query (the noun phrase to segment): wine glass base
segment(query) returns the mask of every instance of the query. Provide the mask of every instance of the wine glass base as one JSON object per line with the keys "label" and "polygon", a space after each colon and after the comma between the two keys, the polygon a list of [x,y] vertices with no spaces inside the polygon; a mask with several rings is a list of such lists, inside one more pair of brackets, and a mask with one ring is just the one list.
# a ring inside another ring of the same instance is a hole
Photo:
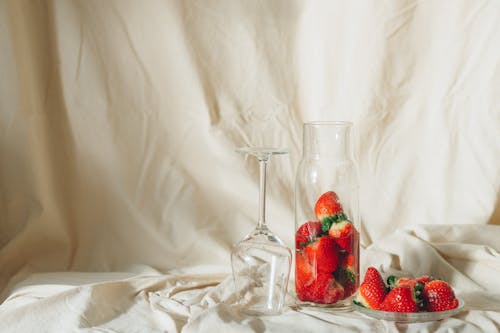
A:
{"label": "wine glass base", "polygon": [[249,316],[274,316],[279,315],[283,313],[283,309],[278,311],[278,310],[261,309],[255,308],[251,308],[243,307],[241,310],[242,313]]}

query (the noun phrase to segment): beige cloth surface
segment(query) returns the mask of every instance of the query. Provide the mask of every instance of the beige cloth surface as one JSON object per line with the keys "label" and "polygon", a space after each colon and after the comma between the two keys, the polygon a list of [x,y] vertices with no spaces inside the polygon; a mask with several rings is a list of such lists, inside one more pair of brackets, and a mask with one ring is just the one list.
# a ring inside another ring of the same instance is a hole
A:
{"label": "beige cloth surface", "polygon": [[[288,307],[281,316],[254,317],[243,314],[237,302],[230,273],[225,266],[199,266],[172,271],[167,274],[161,274],[148,267],[130,267],[129,273],[80,273],[72,272],[34,274],[9,291],[10,296],[0,307],[0,321],[3,332],[83,332],[88,331],[105,332],[332,332],[496,332],[500,327],[500,258],[499,247],[500,229],[496,226],[431,226],[427,225],[398,231],[363,250],[363,267],[374,265],[386,273],[417,274],[432,271],[439,277],[448,280],[454,285],[458,296],[465,301],[465,309],[454,317],[438,322],[410,324],[405,325],[371,319],[355,312],[333,313],[329,310]],[[287,305],[294,305],[293,293],[290,289]]]}
{"label": "beige cloth surface", "polygon": [[[355,144],[360,180],[360,207],[365,263],[416,274],[424,271],[448,277],[478,308],[453,320],[424,326],[431,332],[457,326],[461,330],[498,327],[498,308],[488,312],[481,307],[488,293],[499,295],[498,265],[500,162],[500,4],[496,1],[394,1],[355,3],[340,1],[147,1],[119,0],[58,1],[0,0],[0,288],[5,301],[0,307],[3,331],[39,327],[55,328],[100,327],[102,331],[159,331],[225,329],[275,330],[291,318],[326,330],[339,325],[361,330],[374,322],[350,316],[323,320],[293,313],[236,326],[237,313],[218,301],[230,299],[224,279],[229,270],[229,247],[253,227],[257,214],[257,165],[235,153],[234,148],[245,145],[289,147],[290,155],[273,159],[268,174],[268,219],[270,227],[292,246],[294,176],[301,152],[301,123],[310,120],[349,120],[355,122]],[[174,294],[189,298],[189,306],[169,296],[170,289],[185,284],[195,289]],[[397,328],[384,322],[379,330]],[[94,278],[113,281],[89,284]],[[198,266],[184,275],[179,270]],[[20,288],[25,282],[32,285],[24,291]],[[125,271],[133,275],[108,275]],[[102,317],[95,310],[107,308]],[[163,310],[164,303],[177,309]]]}

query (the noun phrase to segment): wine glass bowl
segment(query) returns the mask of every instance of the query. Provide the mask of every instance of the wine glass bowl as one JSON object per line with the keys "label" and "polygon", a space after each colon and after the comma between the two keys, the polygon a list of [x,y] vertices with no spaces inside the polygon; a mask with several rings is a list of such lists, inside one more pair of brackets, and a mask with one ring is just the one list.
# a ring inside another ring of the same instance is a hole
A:
{"label": "wine glass bowl", "polygon": [[273,315],[281,313],[285,302],[292,257],[291,251],[278,236],[273,233],[267,226],[265,217],[266,203],[266,167],[272,155],[287,154],[285,149],[257,147],[245,147],[237,149],[238,152],[252,156],[258,159],[260,176],[259,191],[259,216],[255,229],[233,246],[231,253],[231,263],[236,292],[238,293],[240,303],[243,307],[243,311],[252,315]]}

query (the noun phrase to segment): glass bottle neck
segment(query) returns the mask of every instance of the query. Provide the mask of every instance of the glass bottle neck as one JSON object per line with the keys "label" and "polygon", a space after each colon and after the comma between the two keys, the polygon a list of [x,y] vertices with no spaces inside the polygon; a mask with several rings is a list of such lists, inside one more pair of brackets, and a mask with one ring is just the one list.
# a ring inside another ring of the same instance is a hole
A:
{"label": "glass bottle neck", "polygon": [[351,132],[352,124],[348,122],[313,122],[311,123],[305,123],[303,129],[303,157],[311,159],[326,158],[331,158],[340,161],[352,159],[351,138]]}

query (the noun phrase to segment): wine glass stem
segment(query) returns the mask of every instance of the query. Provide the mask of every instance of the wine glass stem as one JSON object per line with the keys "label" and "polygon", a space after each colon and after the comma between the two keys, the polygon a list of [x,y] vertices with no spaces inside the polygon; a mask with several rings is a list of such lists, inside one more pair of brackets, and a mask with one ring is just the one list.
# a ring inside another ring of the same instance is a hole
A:
{"label": "wine glass stem", "polygon": [[259,193],[259,216],[257,228],[260,229],[265,229],[267,228],[266,224],[265,215],[266,193],[266,173],[267,159],[259,159],[259,174],[260,178]]}

